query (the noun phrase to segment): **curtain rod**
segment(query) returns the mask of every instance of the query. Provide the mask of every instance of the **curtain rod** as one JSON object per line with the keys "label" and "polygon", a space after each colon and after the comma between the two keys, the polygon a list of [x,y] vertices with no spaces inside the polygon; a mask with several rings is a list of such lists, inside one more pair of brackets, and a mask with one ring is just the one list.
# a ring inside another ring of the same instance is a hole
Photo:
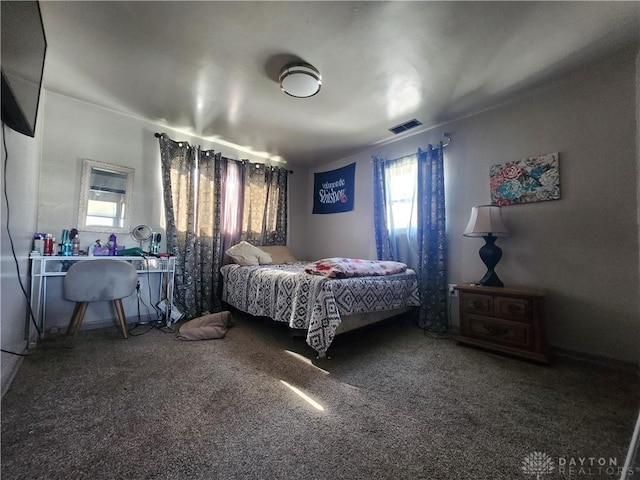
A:
{"label": "curtain rod", "polygon": [[[166,135],[163,133],[159,133],[157,132],[153,134],[156,138],[160,138],[161,136]],[[235,160],[244,163],[253,163],[248,160],[244,159],[242,160]],[[284,169],[284,167],[283,170],[285,170],[289,173],[292,174],[295,172],[292,170]],[[183,143],[189,143],[187,142],[182,142]],[[276,167],[278,168],[282,168],[282,167]],[[177,143],[181,143],[181,142],[177,142]],[[197,147],[200,148],[200,146]]]}
{"label": "curtain rod", "polygon": [[[442,144],[442,147],[445,148],[449,146],[452,141],[451,134],[449,133],[442,133],[442,136],[446,138],[447,140],[446,142]],[[382,159],[383,163],[389,161],[399,160],[413,156],[416,153],[414,153],[391,159]],[[373,159],[377,156],[372,156],[372,162],[373,164]]]}

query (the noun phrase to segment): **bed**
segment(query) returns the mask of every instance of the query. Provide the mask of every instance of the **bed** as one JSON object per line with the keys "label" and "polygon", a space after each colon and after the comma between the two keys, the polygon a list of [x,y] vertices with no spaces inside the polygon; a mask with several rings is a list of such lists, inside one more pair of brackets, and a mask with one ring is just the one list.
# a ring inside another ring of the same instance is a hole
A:
{"label": "bed", "polygon": [[254,316],[267,317],[279,322],[286,322],[292,330],[306,330],[306,341],[317,353],[320,358],[324,357],[336,334],[391,317],[410,310],[419,305],[417,280],[415,272],[409,268],[404,272],[378,276],[359,276],[339,279],[307,273],[305,269],[310,265],[306,262],[246,266],[235,264],[227,264],[220,269],[223,279],[223,301],[232,307]]}

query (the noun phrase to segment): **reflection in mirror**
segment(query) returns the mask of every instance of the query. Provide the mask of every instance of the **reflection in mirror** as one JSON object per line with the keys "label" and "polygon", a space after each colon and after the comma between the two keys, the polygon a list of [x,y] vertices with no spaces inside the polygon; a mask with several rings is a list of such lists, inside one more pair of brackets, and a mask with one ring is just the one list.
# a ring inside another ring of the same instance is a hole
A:
{"label": "reflection in mirror", "polygon": [[134,170],[131,168],[84,159],[80,194],[78,224],[79,230],[110,233],[129,233],[129,220],[131,209],[131,202],[133,191],[133,178]]}

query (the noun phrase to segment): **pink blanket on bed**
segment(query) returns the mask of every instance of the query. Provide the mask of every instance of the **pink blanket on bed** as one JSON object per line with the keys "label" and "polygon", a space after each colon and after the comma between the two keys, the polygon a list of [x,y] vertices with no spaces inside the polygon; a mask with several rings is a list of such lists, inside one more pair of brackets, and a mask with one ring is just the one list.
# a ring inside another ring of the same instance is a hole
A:
{"label": "pink blanket on bed", "polygon": [[365,276],[381,276],[402,273],[407,270],[407,265],[400,262],[356,259],[333,257],[320,260],[310,263],[305,266],[305,272],[316,275],[323,275],[330,278],[343,278]]}

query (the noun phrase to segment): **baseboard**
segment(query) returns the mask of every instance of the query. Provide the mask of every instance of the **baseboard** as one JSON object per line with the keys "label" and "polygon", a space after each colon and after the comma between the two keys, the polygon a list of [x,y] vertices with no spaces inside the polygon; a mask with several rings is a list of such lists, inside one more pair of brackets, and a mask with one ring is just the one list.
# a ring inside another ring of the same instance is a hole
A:
{"label": "baseboard", "polygon": [[[551,365],[553,365],[553,357],[561,357],[568,358],[584,362],[624,371],[635,373],[640,377],[640,364],[618,360],[587,353],[579,352],[554,346],[548,346],[551,359]],[[453,336],[459,334],[459,328],[452,327],[449,331]]]}
{"label": "baseboard", "polygon": [[632,362],[628,362],[586,353],[573,351],[559,347],[551,346],[549,348],[552,356],[564,357],[598,365],[639,374],[637,375],[640,376],[640,365]]}
{"label": "baseboard", "polygon": [[[83,322],[80,331],[85,331],[106,328],[112,327],[120,329],[119,322],[115,319],[105,319]],[[141,314],[141,320],[136,316],[132,316],[126,317],[126,323],[129,328],[139,323],[148,323],[157,321],[157,317],[152,310],[149,316],[147,313]],[[67,325],[61,326],[54,326],[47,330],[47,336],[63,334],[67,330]]]}
{"label": "baseboard", "polygon": [[22,364],[24,358],[20,356],[16,356],[11,354],[4,353],[3,355],[6,356],[7,360],[3,359],[2,363],[1,386],[1,394],[0,398],[3,398],[5,394],[8,390],[12,383],[19,369]]}

